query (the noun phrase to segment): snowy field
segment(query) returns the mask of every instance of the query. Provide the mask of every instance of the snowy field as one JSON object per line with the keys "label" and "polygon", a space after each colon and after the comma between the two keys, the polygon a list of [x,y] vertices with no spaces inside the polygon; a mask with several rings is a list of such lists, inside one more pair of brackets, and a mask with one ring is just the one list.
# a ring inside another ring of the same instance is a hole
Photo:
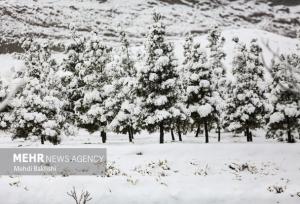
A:
{"label": "snowy field", "polygon": [[[103,145],[99,132],[91,134],[81,129],[75,136],[62,137],[59,145],[54,145],[47,141],[42,146],[39,138],[30,137],[26,140],[20,138],[13,140],[11,133],[0,131],[0,148],[22,148],[27,147],[48,148],[107,148],[107,170],[104,176],[0,176],[0,204],[78,204],[68,194],[74,187],[79,196],[82,191],[89,192],[92,200],[84,204],[140,204],[184,204],[300,204],[300,139],[297,134],[296,142],[291,144],[271,139],[266,139],[266,129],[253,131],[253,142],[249,143],[244,136],[221,132],[221,142],[218,142],[217,134],[212,130],[209,136],[209,144],[205,144],[205,139],[202,132],[197,139],[192,132],[182,136],[183,142],[179,142],[176,134],[173,142],[169,132],[165,132],[165,144],[159,144],[159,132],[151,134],[144,131],[134,136],[134,143],[129,143],[127,135],[108,132],[107,142]],[[119,48],[118,31],[121,26],[128,35],[130,44],[129,49],[132,59],[136,60],[134,67],[139,71],[146,67],[142,66],[139,58],[145,54],[144,43],[146,39],[148,26],[153,23],[152,12],[158,10],[163,16],[163,21],[166,25],[166,41],[174,43],[174,51],[179,67],[183,65],[185,36],[188,31],[195,34],[194,42],[200,43],[201,51],[210,52],[207,31],[217,24],[222,30],[222,37],[226,38],[223,49],[226,54],[223,64],[226,71],[226,80],[234,82],[232,61],[236,54],[235,43],[232,39],[237,36],[241,42],[249,46],[252,39],[257,39],[258,44],[262,49],[262,57],[266,63],[263,69],[265,82],[273,81],[269,71],[274,54],[287,54],[299,52],[299,39],[295,38],[300,22],[300,4],[295,2],[293,6],[286,3],[273,3],[278,0],[236,0],[220,1],[202,0],[198,2],[193,0],[130,0],[126,1],[110,0],[26,0],[22,1],[10,0],[0,0],[0,25],[4,25],[0,32],[7,39],[7,48],[0,43],[0,78],[7,82],[9,93],[13,93],[17,87],[24,83],[23,79],[13,79],[16,71],[25,70],[25,64],[20,57],[23,53],[13,53],[22,48],[13,41],[28,35],[40,42],[54,39],[55,43],[69,44],[74,41],[70,39],[74,28],[79,36],[91,36],[96,33],[103,43],[114,48]],[[67,54],[54,50],[52,56],[58,63],[62,63]]]}
{"label": "snowy field", "polygon": [[[257,132],[252,144],[246,143],[244,137],[234,137],[230,134],[223,134],[222,143],[217,143],[216,135],[212,135],[211,144],[205,144],[202,136],[196,138],[191,135],[183,136],[183,142],[171,142],[170,134],[166,134],[166,144],[158,144],[158,135],[143,133],[135,136],[135,144],[129,144],[126,135],[109,134],[107,144],[101,144],[100,137],[96,134],[90,135],[86,132],[80,131],[77,137],[64,138],[60,147],[106,147],[108,152],[108,173],[105,177],[87,176],[4,176],[0,176],[0,198],[5,198],[5,204],[30,204],[34,203],[53,204],[71,204],[75,202],[67,194],[74,186],[78,192],[85,190],[90,192],[92,199],[89,204],[110,203],[199,203],[211,203],[250,204],[254,203],[261,204],[272,204],[276,203],[295,204],[300,202],[300,143],[290,144],[278,143],[272,140],[264,140],[263,132]],[[40,142],[16,140],[11,142],[9,135],[1,133],[0,147],[40,147]],[[50,144],[42,147],[54,147]]]}

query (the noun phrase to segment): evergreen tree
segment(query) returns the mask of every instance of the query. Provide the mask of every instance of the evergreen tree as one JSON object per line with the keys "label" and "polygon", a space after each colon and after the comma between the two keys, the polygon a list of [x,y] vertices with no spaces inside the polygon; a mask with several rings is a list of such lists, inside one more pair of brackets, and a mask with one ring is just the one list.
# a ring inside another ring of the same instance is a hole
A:
{"label": "evergreen tree", "polygon": [[102,142],[105,143],[107,135],[106,134],[108,119],[110,112],[106,112],[105,103],[109,90],[105,90],[104,87],[108,82],[108,78],[106,72],[106,66],[110,59],[110,48],[101,43],[100,39],[94,38],[92,39],[80,38],[73,32],[73,43],[66,47],[66,57],[61,66],[64,73],[63,81],[65,87],[64,92],[68,100],[68,102],[64,109],[68,114],[68,121],[75,124],[78,127],[86,129],[90,132],[100,131]]}
{"label": "evergreen tree", "polygon": [[48,43],[40,44],[31,40],[25,40],[23,46],[26,52],[25,57],[26,70],[24,78],[26,82],[25,85],[21,91],[17,93],[16,97],[13,102],[14,112],[14,121],[11,128],[14,134],[14,137],[39,137],[43,145],[46,139],[55,144],[59,144],[65,119],[61,111],[64,102],[61,97],[59,88],[60,80],[56,75],[57,67],[56,62],[51,58],[51,54]]}
{"label": "evergreen tree", "polygon": [[225,59],[226,55],[223,50],[225,39],[224,37],[221,37],[221,31],[216,27],[210,31],[208,35],[208,40],[209,44],[207,46],[209,50],[208,61],[208,65],[212,72],[212,80],[211,78],[212,92],[211,102],[213,105],[213,110],[216,120],[218,136],[219,143],[221,139],[221,129],[224,124],[225,111],[226,105],[225,101],[226,85],[226,78],[225,73],[226,75],[225,69],[222,62]]}
{"label": "evergreen tree", "polygon": [[190,119],[188,115],[188,113],[185,102],[185,97],[184,90],[185,92],[184,85],[184,77],[185,71],[184,73],[182,69],[177,69],[178,76],[179,76],[174,85],[174,91],[176,92],[177,98],[176,102],[170,110],[172,115],[172,120],[170,124],[170,129],[171,133],[172,141],[175,141],[175,133],[176,131],[178,135],[178,139],[181,143],[182,139],[182,135],[187,132],[190,126]]}
{"label": "evergreen tree", "polygon": [[84,96],[82,94],[82,89],[85,85],[83,78],[82,70],[83,58],[83,53],[85,49],[86,39],[82,38],[78,38],[74,33],[73,39],[74,41],[69,45],[65,47],[65,54],[66,56],[61,64],[62,74],[62,80],[64,88],[62,91],[67,100],[67,102],[63,108],[63,109],[66,114],[66,118],[69,123],[74,124],[78,124],[78,118],[75,113],[75,103]]}
{"label": "evergreen tree", "polygon": [[[186,102],[188,97],[186,91],[190,83],[189,78],[190,71],[189,68],[190,64],[194,62],[193,58],[194,46],[194,38],[192,34],[188,33],[185,39],[185,43],[183,47],[184,49],[184,60],[180,70],[180,74],[179,75],[181,83],[182,83],[181,88],[180,100],[181,100],[183,104],[182,109],[185,114],[187,119],[186,124],[184,124],[187,129],[191,129],[192,132],[194,128],[194,127],[195,125],[197,129],[196,132],[195,137],[199,136],[201,124],[196,122],[191,118],[191,114],[187,107],[187,103]],[[201,56],[201,60],[206,61],[206,54],[203,50],[199,50]],[[199,43],[196,47],[199,46],[200,48],[200,44]]]}
{"label": "evergreen tree", "polygon": [[178,78],[175,83],[174,87],[176,92],[177,98],[177,100],[172,109],[173,120],[172,121],[170,127],[172,141],[175,141],[175,132],[177,132],[179,141],[182,141],[182,134],[187,132],[190,129],[192,121],[191,122],[190,114],[186,106],[186,98],[185,91],[187,83],[187,79],[186,75],[187,71],[187,67],[186,65],[190,60],[192,56],[190,47],[192,46],[193,40],[193,36],[189,33],[186,38],[186,41],[184,45],[184,61],[182,65],[183,66],[177,66],[176,69],[178,77]]}
{"label": "evergreen tree", "polygon": [[84,49],[81,58],[81,63],[76,65],[79,70],[79,75],[80,81],[77,83],[83,83],[78,85],[79,99],[75,101],[74,105],[74,109],[77,120],[77,126],[85,128],[92,132],[98,130],[100,130],[102,141],[104,144],[106,141],[106,134],[107,124],[110,116],[112,117],[113,112],[107,110],[105,106],[106,100],[110,91],[104,87],[108,82],[108,78],[106,72],[106,66],[110,59],[110,48],[104,45],[97,39],[93,39],[91,40],[87,40],[84,46]]}
{"label": "evergreen tree", "polygon": [[110,129],[118,133],[128,133],[129,141],[132,142],[134,137],[134,133],[138,132],[138,116],[140,112],[139,106],[136,106],[136,96],[135,92],[136,88],[136,73],[135,64],[131,56],[129,48],[129,43],[126,35],[124,31],[120,32],[121,49],[118,49],[114,55],[112,61],[109,65],[107,70],[110,83],[107,87],[108,90],[111,90],[106,101],[106,108],[114,113],[109,125]]}
{"label": "evergreen tree", "polygon": [[180,79],[176,81],[176,86],[175,84],[176,89],[175,90],[178,97],[178,98],[174,106],[171,110],[172,116],[172,121],[170,125],[170,129],[171,133],[172,141],[175,141],[175,132],[177,129],[178,139],[181,143],[182,139],[182,134],[187,132],[190,126],[190,122],[189,118],[186,113],[188,112],[184,101],[184,90],[181,79]]}
{"label": "evergreen tree", "polygon": [[151,27],[147,36],[147,40],[145,44],[146,52],[143,69],[138,74],[138,79],[137,96],[140,97],[143,118],[142,125],[144,127],[149,131],[156,131],[159,127],[160,133],[160,143],[164,143],[164,132],[170,128],[170,122],[172,122],[174,105],[176,103],[177,97],[175,88],[178,77],[175,69],[177,65],[174,55],[173,46],[165,41],[165,26],[161,21],[161,15],[156,13],[153,16],[155,22]]}
{"label": "evergreen tree", "polygon": [[193,123],[197,125],[197,130],[196,137],[199,133],[201,123],[204,124],[205,138],[205,142],[208,143],[209,141],[209,125],[213,120],[213,107],[211,103],[212,91],[212,85],[211,81],[212,77],[212,73],[208,63],[207,62],[207,57],[204,51],[200,47],[200,43],[194,43],[192,37],[188,36],[186,41],[185,48],[185,58],[184,65],[186,68],[184,69],[186,73],[184,82],[185,92],[185,102],[187,109],[187,113],[193,121]]}
{"label": "evergreen tree", "polygon": [[300,98],[299,94],[293,91],[293,86],[297,80],[294,75],[289,69],[288,66],[296,67],[300,65],[300,59],[297,55],[293,55],[285,56],[282,55],[279,62],[273,63],[272,70],[273,81],[270,87],[271,92],[270,93],[269,101],[272,106],[271,112],[268,118],[268,137],[277,137],[281,139],[287,138],[287,141],[290,143],[294,142],[295,135],[299,129],[300,109],[299,102]]}
{"label": "evergreen tree", "polygon": [[236,38],[233,40],[237,43],[236,52],[233,62],[233,67],[232,71],[235,81],[232,85],[230,94],[227,101],[228,109],[227,118],[229,121],[229,129],[238,132],[244,131],[248,142],[252,142],[252,134],[251,130],[261,127],[263,123],[263,119],[265,112],[265,98],[264,94],[265,90],[265,86],[263,76],[263,64],[260,57],[262,50],[258,45],[256,40],[252,40],[251,45],[249,49],[244,44],[237,42],[240,41]]}

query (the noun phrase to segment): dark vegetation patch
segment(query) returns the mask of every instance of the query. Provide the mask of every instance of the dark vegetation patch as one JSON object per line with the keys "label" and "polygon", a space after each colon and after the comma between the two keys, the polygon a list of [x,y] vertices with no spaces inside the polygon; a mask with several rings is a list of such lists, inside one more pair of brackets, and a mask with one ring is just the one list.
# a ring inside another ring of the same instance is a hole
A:
{"label": "dark vegetation patch", "polygon": [[21,53],[25,51],[22,48],[20,43],[15,41],[1,41],[0,39],[0,54],[15,53]]}
{"label": "dark vegetation patch", "polygon": [[186,5],[198,3],[200,1],[194,0],[184,0],[186,1],[182,0],[160,0],[161,2],[169,4],[181,4]]}
{"label": "dark vegetation patch", "polygon": [[300,5],[300,0],[269,0],[269,3],[270,1],[272,5],[280,5],[291,6],[295,6]]}

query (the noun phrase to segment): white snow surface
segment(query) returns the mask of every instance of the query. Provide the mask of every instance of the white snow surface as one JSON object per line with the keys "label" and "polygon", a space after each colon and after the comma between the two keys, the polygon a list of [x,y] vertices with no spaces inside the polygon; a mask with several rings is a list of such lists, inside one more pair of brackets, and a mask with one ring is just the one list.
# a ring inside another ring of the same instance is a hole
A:
{"label": "white snow surface", "polygon": [[12,76],[14,72],[20,70],[24,69],[25,65],[24,65],[23,61],[16,59],[13,55],[9,54],[0,54],[0,75],[5,78],[10,79],[11,79]]}
{"label": "white snow surface", "polygon": [[[212,135],[211,144],[203,144],[204,137],[194,138],[192,134],[183,137],[184,142],[170,142],[170,134],[166,135],[166,144],[158,144],[158,134],[148,134],[144,132],[135,136],[135,144],[129,144],[125,135],[108,134],[108,144],[100,144],[100,138],[98,134],[90,135],[84,131],[80,131],[77,137],[64,138],[60,147],[79,147],[83,148],[96,147],[102,147],[107,148],[108,156],[108,164],[118,168],[111,172],[111,177],[83,176],[0,176],[0,197],[4,204],[71,204],[75,202],[67,194],[74,186],[78,192],[85,190],[90,192],[92,199],[88,204],[144,203],[172,204],[183,203],[196,204],[200,203],[213,204],[218,203],[227,204],[267,204],[282,203],[295,204],[299,203],[300,198],[297,194],[300,190],[300,144],[275,143],[273,140],[266,142],[261,133],[257,132],[260,136],[254,138],[254,143],[246,143],[244,137],[234,137],[230,134],[224,134],[221,143],[216,143],[216,134]],[[16,147],[20,144],[24,147],[42,147],[38,142],[17,140],[11,143],[9,135],[1,132],[0,147]],[[233,170],[229,166],[235,168],[244,164],[249,166],[243,170]],[[282,187],[284,192],[276,194],[273,187]],[[47,143],[44,147],[54,147]]]}

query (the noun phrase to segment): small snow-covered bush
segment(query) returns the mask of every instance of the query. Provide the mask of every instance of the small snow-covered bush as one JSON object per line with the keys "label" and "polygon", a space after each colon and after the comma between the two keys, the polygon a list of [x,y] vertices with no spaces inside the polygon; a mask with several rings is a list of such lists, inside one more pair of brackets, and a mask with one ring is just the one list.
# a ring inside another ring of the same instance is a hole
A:
{"label": "small snow-covered bush", "polygon": [[133,185],[137,185],[138,181],[138,179],[135,179],[130,176],[127,178],[127,182],[131,183]]}
{"label": "small snow-covered bush", "polygon": [[272,185],[274,186],[270,186],[267,188],[269,192],[273,192],[279,194],[284,192],[286,188],[286,186],[280,186]]}
{"label": "small snow-covered bush", "polygon": [[240,172],[247,171],[251,173],[251,174],[255,174],[258,173],[257,167],[253,165],[251,165],[247,163],[238,164],[236,163],[232,163],[229,165],[227,166],[232,170],[236,172]]}
{"label": "small snow-covered bush", "polygon": [[203,176],[207,176],[208,174],[208,172],[209,168],[207,164],[204,168],[201,168],[199,167],[195,170],[194,175]]}
{"label": "small snow-covered bush", "polygon": [[120,169],[115,166],[115,162],[111,162],[113,163],[109,163],[106,165],[105,176],[108,177],[117,176],[121,174],[121,173]]}
{"label": "small snow-covered bush", "polygon": [[134,168],[134,172],[135,171],[144,176],[159,176],[165,177],[163,176],[168,176],[168,171],[169,173],[171,169],[169,165],[167,160],[158,160],[160,161],[156,162],[153,161],[147,164],[145,165],[147,166],[138,166]]}

